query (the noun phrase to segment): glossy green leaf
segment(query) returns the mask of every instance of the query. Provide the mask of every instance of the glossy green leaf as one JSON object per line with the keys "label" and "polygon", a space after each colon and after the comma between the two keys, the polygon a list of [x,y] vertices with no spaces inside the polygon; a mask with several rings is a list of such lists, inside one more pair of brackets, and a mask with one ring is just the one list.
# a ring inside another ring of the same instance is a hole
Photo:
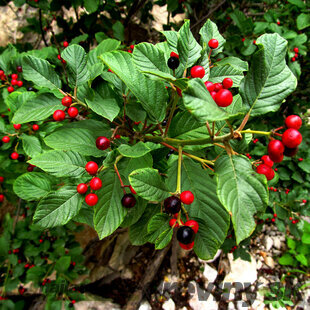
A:
{"label": "glossy green leaf", "polygon": [[243,71],[236,68],[236,67],[229,65],[231,64],[226,64],[224,65],[218,65],[212,68],[210,72],[209,81],[213,82],[214,83],[222,83],[225,77],[226,78],[230,78],[233,80],[233,84],[234,88],[239,86],[242,79],[244,78]]}
{"label": "glossy green leaf", "polygon": [[119,153],[125,157],[129,157],[136,158],[141,157],[150,152],[151,150],[150,148],[146,146],[146,144],[141,141],[136,144],[132,146],[124,144],[121,145],[118,149]]}
{"label": "glossy green leaf", "polygon": [[36,136],[31,136],[24,134],[23,133],[20,137],[22,140],[23,144],[23,148],[25,152],[28,156],[33,157],[41,153],[42,153],[42,149],[40,141]]}
{"label": "glossy green leaf", "polygon": [[172,238],[173,234],[173,230],[174,229],[170,228],[166,230],[159,235],[155,242],[155,249],[158,250],[165,248],[170,242]]}

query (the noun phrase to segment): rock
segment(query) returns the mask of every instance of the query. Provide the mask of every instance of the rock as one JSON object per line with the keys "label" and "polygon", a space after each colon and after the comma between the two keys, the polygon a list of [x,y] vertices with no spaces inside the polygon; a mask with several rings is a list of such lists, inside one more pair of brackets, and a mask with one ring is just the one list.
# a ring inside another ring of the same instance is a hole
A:
{"label": "rock", "polygon": [[235,310],[236,309],[233,303],[234,302],[229,302],[228,305],[227,310]]}
{"label": "rock", "polygon": [[121,275],[121,278],[124,279],[131,279],[133,278],[133,274],[132,270],[128,269],[130,268],[126,268],[122,271]]}
{"label": "rock", "polygon": [[222,251],[223,250],[218,250],[217,252],[212,259],[206,261],[206,260],[199,259],[199,262],[207,263],[211,263],[213,262],[221,255]]}
{"label": "rock", "polygon": [[241,290],[249,286],[254,283],[257,279],[257,266],[255,258],[251,255],[251,262],[245,261],[239,258],[235,260],[233,260],[233,254],[229,253],[231,254],[228,254],[228,258],[230,263],[230,271],[225,277],[223,281],[225,283],[236,283],[235,287],[237,291]]}
{"label": "rock", "polygon": [[270,268],[274,268],[275,267],[275,263],[272,257],[268,256],[267,255],[264,259],[265,264],[269,266]]}
{"label": "rock", "polygon": [[169,275],[165,276],[163,281],[161,282],[157,288],[157,290],[162,296],[166,292],[172,293],[173,292],[178,288],[179,278],[176,276],[172,275]]}
{"label": "rock", "polygon": [[274,238],[273,239],[273,245],[276,249],[280,250],[282,246],[282,244],[281,240],[277,237],[276,237]]}
{"label": "rock", "polygon": [[277,308],[273,307],[272,304],[269,304],[270,310],[286,310],[286,308],[285,307],[281,307]]}
{"label": "rock", "polygon": [[152,309],[149,303],[147,303],[149,302],[145,300],[144,302],[143,300],[138,310],[152,310]]}
{"label": "rock", "polygon": [[109,301],[81,301],[74,304],[74,309],[77,310],[119,310],[121,309],[120,306],[113,303]]}
{"label": "rock", "polygon": [[174,302],[171,298],[169,299],[168,300],[164,302],[162,306],[163,310],[175,310],[175,304]]}
{"label": "rock", "polygon": [[269,236],[268,235],[264,238],[263,243],[266,251],[270,251],[273,246],[273,239]]}
{"label": "rock", "polygon": [[200,288],[198,284],[194,281],[190,281],[188,288],[188,292],[190,296],[189,303],[190,307],[194,310],[218,310],[218,305],[214,297],[211,293],[204,290]]}
{"label": "rock", "polygon": [[207,264],[204,265],[203,277],[210,282],[212,282],[213,283],[216,279],[218,274],[217,270],[213,268]]}
{"label": "rock", "polygon": [[236,302],[237,310],[244,310],[249,309],[249,305],[244,301],[243,300],[239,300]]}
{"label": "rock", "polygon": [[259,300],[256,299],[251,305],[251,309],[259,310],[263,310],[265,309],[265,305],[263,301]]}

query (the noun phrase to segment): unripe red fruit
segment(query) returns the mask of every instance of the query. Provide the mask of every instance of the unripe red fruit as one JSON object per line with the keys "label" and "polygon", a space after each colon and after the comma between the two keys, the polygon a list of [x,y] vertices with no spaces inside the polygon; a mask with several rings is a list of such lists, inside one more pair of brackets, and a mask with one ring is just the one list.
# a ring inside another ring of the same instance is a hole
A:
{"label": "unripe red fruit", "polygon": [[222,89],[223,89],[223,85],[220,83],[215,83],[214,86],[214,91],[217,92]]}
{"label": "unripe red fruit", "polygon": [[300,132],[293,128],[288,128],[282,135],[282,140],[283,144],[289,148],[296,148],[302,141],[302,136],[300,133]]}
{"label": "unripe red fruit", "polygon": [[233,86],[233,82],[231,78],[225,78],[222,82],[223,88],[228,89],[232,87]]}
{"label": "unripe red fruit", "polygon": [[170,57],[174,57],[179,58],[179,55],[177,53],[173,52],[171,52],[170,55]]}
{"label": "unripe red fruit", "polygon": [[7,89],[9,93],[15,92],[14,91],[14,87],[10,86],[7,88]]}
{"label": "unripe red fruit", "polygon": [[[269,156],[274,155],[278,155],[284,152],[284,147],[283,143],[279,140],[271,140],[268,145],[268,152]],[[271,158],[273,161],[278,162],[276,161]]]}
{"label": "unripe red fruit", "polygon": [[21,128],[21,124],[13,124],[13,126],[15,130],[19,130]]}
{"label": "unripe red fruit", "polygon": [[4,201],[4,195],[2,194],[0,194],[0,203]]}
{"label": "unripe red fruit", "polygon": [[4,75],[4,71],[2,70],[0,70],[0,76],[3,76]]}
{"label": "unripe red fruit", "polygon": [[60,61],[64,64],[66,64],[66,61],[63,59]]}
{"label": "unripe red fruit", "polygon": [[213,83],[209,81],[207,81],[204,83],[208,91],[210,92],[214,91],[215,88]]}
{"label": "unripe red fruit", "polygon": [[96,147],[101,150],[105,150],[109,148],[110,146],[110,141],[107,137],[103,136],[101,136],[96,139]]}
{"label": "unripe red fruit", "polygon": [[56,121],[62,121],[66,118],[64,117],[66,116],[64,111],[60,110],[56,110],[53,114],[53,119]]}
{"label": "unripe red fruit", "polygon": [[132,50],[128,49],[130,50],[127,50],[128,53],[132,53]]}
{"label": "unripe red fruit", "polygon": [[177,219],[170,219],[169,223],[170,227],[177,227],[175,228],[179,227],[179,225],[177,221]]}
{"label": "unripe red fruit", "polygon": [[70,107],[67,112],[68,114],[71,118],[75,118],[79,113],[78,109],[75,107]]}
{"label": "unripe red fruit", "polygon": [[23,71],[21,66],[17,66],[17,68],[16,68],[18,72],[22,72]]}
{"label": "unripe red fruit", "polygon": [[295,62],[296,60],[295,56],[294,58],[293,56],[291,59],[292,62]]}
{"label": "unripe red fruit", "polygon": [[130,47],[133,51],[134,48],[134,45],[130,45]]}
{"label": "unripe red fruit", "polygon": [[129,187],[132,194],[138,194],[136,192],[131,185]]}
{"label": "unripe red fruit", "polygon": [[133,194],[129,193],[130,194],[124,194],[124,196],[123,196],[121,201],[122,205],[126,208],[133,208],[135,206],[136,202],[136,200]]}
{"label": "unripe red fruit", "polygon": [[270,166],[268,167],[273,167],[274,163],[270,158],[269,155],[265,155],[261,157],[261,159],[265,165]]}
{"label": "unripe red fruit", "polygon": [[18,74],[12,74],[11,77],[13,80],[17,80],[18,78]]}
{"label": "unripe red fruit", "polygon": [[188,205],[193,203],[194,199],[194,196],[192,192],[190,191],[183,191],[180,196],[180,198],[181,202]]}
{"label": "unripe red fruit", "polygon": [[185,250],[191,250],[194,246],[194,242],[193,242],[189,244],[182,244],[180,241],[179,243],[180,247]]}
{"label": "unripe red fruit", "polygon": [[211,91],[210,94],[212,97],[215,102],[215,97],[217,93],[215,91]]}
{"label": "unripe red fruit", "polygon": [[208,44],[211,49],[216,49],[217,48],[219,44],[218,40],[214,39],[210,39],[212,40],[209,40]]}
{"label": "unripe red fruit", "polygon": [[3,183],[4,181],[4,177],[0,176],[0,183]]}
{"label": "unripe red fruit", "polygon": [[69,107],[72,103],[72,98],[68,96],[66,96],[62,98],[62,105],[63,105],[67,107]]}
{"label": "unripe red fruit", "polygon": [[288,116],[285,120],[285,124],[287,128],[293,128],[297,130],[302,126],[302,122],[301,118],[297,115],[292,115]]}
{"label": "unripe red fruit", "polygon": [[192,228],[195,234],[198,232],[199,226],[198,222],[194,220],[187,220],[189,221],[185,222],[185,226],[188,226]]}
{"label": "unripe red fruit", "polygon": [[201,66],[194,66],[193,68],[192,66],[190,73],[191,71],[191,77],[194,78],[203,78],[205,74],[205,69]]}
{"label": "unripe red fruit", "polygon": [[57,57],[60,61],[61,59],[61,55],[58,54]]}
{"label": "unripe red fruit", "polygon": [[95,194],[91,193],[87,195],[86,194],[85,200],[86,204],[90,206],[93,206],[97,204],[98,200],[98,196]]}
{"label": "unripe red fruit", "polygon": [[299,51],[298,47],[296,47],[292,50],[296,53],[300,52]]}
{"label": "unripe red fruit", "polygon": [[66,40],[65,42],[64,40],[63,45],[65,48],[69,46],[69,44]]}
{"label": "unripe red fruit", "polygon": [[10,137],[8,136],[4,136],[2,139],[3,143],[9,143],[10,141]]}
{"label": "unripe red fruit", "polygon": [[19,155],[17,152],[13,152],[13,154],[12,152],[10,156],[12,160],[17,160]]}
{"label": "unripe red fruit", "polygon": [[87,172],[91,175],[95,175],[97,172],[98,171],[98,167],[97,163],[93,161],[89,161],[86,165],[85,168]]}
{"label": "unripe red fruit", "polygon": [[11,81],[11,85],[15,86],[16,84],[17,86],[17,80],[13,79]]}
{"label": "unripe red fruit", "polygon": [[85,194],[87,192],[88,188],[87,184],[83,183],[81,183],[77,185],[77,192],[81,194]]}
{"label": "unripe red fruit", "polygon": [[22,87],[23,86],[23,82],[21,81],[17,81],[17,85],[18,87]]}
{"label": "unripe red fruit", "polygon": [[39,125],[35,124],[32,126],[32,128],[34,131],[38,131],[39,129]]}
{"label": "unripe red fruit", "polygon": [[225,89],[221,89],[216,95],[215,97],[215,101],[218,106],[222,107],[226,107],[230,105],[233,101],[233,97],[231,92],[229,90]]}
{"label": "unripe red fruit", "polygon": [[92,190],[99,190],[102,186],[102,182],[100,178],[96,177],[94,177],[90,182],[90,186]]}
{"label": "unripe red fruit", "polygon": [[266,177],[268,181],[273,179],[274,177],[274,172],[272,168],[264,164],[260,164],[256,169],[256,172],[260,174],[264,174]]}

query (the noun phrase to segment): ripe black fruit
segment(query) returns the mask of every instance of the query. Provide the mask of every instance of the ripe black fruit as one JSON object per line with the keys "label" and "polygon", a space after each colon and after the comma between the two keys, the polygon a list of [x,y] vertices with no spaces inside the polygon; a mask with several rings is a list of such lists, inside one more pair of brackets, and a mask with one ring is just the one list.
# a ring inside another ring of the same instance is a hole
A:
{"label": "ripe black fruit", "polygon": [[177,232],[177,240],[183,244],[189,244],[193,242],[194,240],[195,235],[194,231],[191,227],[185,226],[183,226],[179,228]]}
{"label": "ripe black fruit", "polygon": [[131,208],[135,206],[136,202],[136,200],[133,194],[129,193],[130,194],[125,194],[122,199],[121,201],[122,205],[126,208]]}
{"label": "ripe black fruit", "polygon": [[174,196],[171,196],[166,199],[165,198],[164,204],[165,212],[169,214],[174,214],[179,212],[181,208],[181,202],[179,198]]}
{"label": "ripe black fruit", "polygon": [[175,70],[177,67],[178,69],[178,67],[180,63],[179,59],[176,57],[171,57],[169,58],[167,63],[169,68],[173,70]]}
{"label": "ripe black fruit", "polygon": [[18,157],[17,161],[18,160],[20,162],[24,162],[25,160],[25,155],[21,154],[19,154]]}

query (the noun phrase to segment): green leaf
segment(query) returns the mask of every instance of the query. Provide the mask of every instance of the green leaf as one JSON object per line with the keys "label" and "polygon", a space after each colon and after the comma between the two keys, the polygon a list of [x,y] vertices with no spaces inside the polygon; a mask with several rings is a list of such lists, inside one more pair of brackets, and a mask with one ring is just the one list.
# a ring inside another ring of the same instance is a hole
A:
{"label": "green leaf", "polygon": [[297,17],[297,26],[298,30],[302,30],[310,26],[310,14],[302,13]]}
{"label": "green leaf", "polygon": [[60,273],[63,273],[67,271],[70,265],[71,261],[71,257],[69,256],[64,256],[60,258],[56,261],[55,268],[55,270]]}
{"label": "green leaf", "polygon": [[81,208],[84,197],[77,192],[75,186],[71,186],[73,187],[64,188],[60,191],[50,193],[41,199],[36,209],[34,216],[34,223],[38,225],[43,228],[48,228],[57,226],[64,225],[69,222],[72,218],[78,214]]}
{"label": "green leaf", "polygon": [[296,247],[296,241],[294,239],[290,238],[287,239],[287,244],[290,249],[295,249]]}
{"label": "green leaf", "polygon": [[35,266],[27,270],[26,277],[26,283],[29,282],[37,282],[41,280],[44,276],[46,272],[45,267],[41,266]]}
{"label": "green leaf", "polygon": [[279,262],[282,265],[294,265],[294,258],[289,254],[288,253],[284,254],[284,255],[280,257]]}
{"label": "green leaf", "polygon": [[124,41],[125,40],[124,31],[125,30],[124,26],[120,21],[116,21],[113,25],[112,27],[113,33],[113,37],[120,41]]}
{"label": "green leaf", "polygon": [[155,244],[155,249],[158,250],[165,248],[168,245],[172,238],[173,234],[173,230],[171,227],[160,234],[158,238],[156,239]]}
{"label": "green leaf", "polygon": [[127,213],[127,209],[122,206],[121,201],[123,194],[118,177],[112,170],[110,170],[103,174],[101,178],[103,183],[102,187],[97,193],[99,200],[95,207],[94,220],[94,225],[100,239],[102,239],[111,234],[118,228],[123,221]]}
{"label": "green leaf", "polygon": [[67,151],[71,150],[87,156],[94,156],[99,157],[106,153],[105,152],[97,149],[95,141],[99,134],[96,134],[92,131],[87,129],[81,128],[61,128],[50,135],[44,138],[44,142],[50,147],[57,150],[62,150]]}
{"label": "green leaf", "polygon": [[59,176],[78,177],[82,176],[85,172],[85,166],[87,162],[85,158],[77,152],[70,151],[64,152],[66,151],[48,151],[35,157],[29,161],[29,163],[38,167],[48,173],[55,176]]}
{"label": "green leaf", "polygon": [[150,120],[157,123],[163,121],[166,110],[166,102],[168,98],[168,95],[163,83],[157,81],[151,80],[145,76],[134,66],[131,55],[130,53],[118,51],[106,53],[100,56],[104,63],[121,79],[141,103],[142,106],[148,114]]}
{"label": "green leaf", "polygon": [[[205,260],[213,258],[219,248],[224,241],[226,237],[230,222],[229,215],[220,202],[216,194],[216,182],[208,174],[206,170],[203,170],[199,164],[187,158],[183,158],[182,164],[181,183],[181,191],[188,190],[192,191],[195,197],[194,201],[187,209],[189,213],[189,217],[198,221],[199,225],[199,229],[195,239],[195,252],[200,258]],[[169,161],[168,182],[170,187],[175,187],[177,178],[177,156],[173,156]]]}
{"label": "green leaf", "polygon": [[23,143],[23,148],[25,152],[28,156],[33,157],[41,153],[42,153],[42,149],[40,141],[36,136],[29,136],[25,134],[23,134],[19,137],[22,139]]}
{"label": "green leaf", "polygon": [[69,77],[69,83],[74,87],[80,86],[88,81],[89,77],[89,70],[88,72],[86,53],[82,46],[74,44],[71,45],[70,45],[61,53],[61,57],[65,60],[66,60],[68,69]]}
{"label": "green leaf", "polygon": [[223,79],[226,78],[230,78],[233,80],[233,84],[234,88],[239,86],[242,79],[244,78],[243,71],[238,69],[234,66],[229,65],[231,64],[226,64],[224,65],[218,65],[213,67],[210,72],[210,75],[208,80],[214,83],[222,83]]}
{"label": "green leaf", "polygon": [[304,244],[310,244],[310,233],[304,232],[301,239]]}
{"label": "green leaf", "polygon": [[14,113],[27,101],[36,97],[36,94],[33,92],[25,92],[17,91],[17,90],[5,97],[5,102],[9,109]]}
{"label": "green leaf", "polygon": [[140,197],[136,196],[136,205],[132,208],[128,209],[128,211],[126,217],[125,216],[124,220],[121,225],[123,227],[127,227],[135,224],[141,217],[145,210],[147,203],[148,202]]}
{"label": "green leaf", "polygon": [[231,213],[232,221],[236,236],[237,244],[251,235],[255,228],[255,222],[253,216],[258,212],[264,211],[267,205],[268,201],[267,181],[265,176],[256,173],[252,168],[251,162],[245,156],[231,156],[225,155],[218,159],[215,164],[215,169],[217,180],[217,192],[219,199],[226,209]]}
{"label": "green leaf", "polygon": [[159,49],[154,45],[150,43],[141,43],[134,46],[133,55],[133,60],[135,64],[140,71],[151,72],[164,72],[169,73],[170,71],[165,58],[163,51]]}
{"label": "green leaf", "polygon": [[300,262],[302,265],[307,266],[308,266],[308,261],[305,255],[303,254],[299,254],[295,256],[296,260]]}
{"label": "green leaf", "polygon": [[298,163],[299,168],[303,170],[304,172],[309,173],[310,173],[310,158],[305,158],[307,159],[302,159],[304,160]]}
{"label": "green leaf", "polygon": [[88,105],[90,109],[94,111],[96,113],[111,121],[113,121],[120,111],[120,108],[117,102],[116,96],[115,93],[108,84],[109,83],[100,83],[95,89],[93,96],[90,98],[86,98],[87,105]]}
{"label": "green leaf", "polygon": [[214,62],[214,66],[223,66],[227,64],[228,64],[238,70],[243,71],[248,71],[248,64],[247,62],[242,60],[238,58],[233,56],[229,56],[215,63]]}
{"label": "green leaf", "polygon": [[223,109],[217,106],[210,94],[207,90],[202,80],[200,79],[193,79],[189,81],[187,90],[183,91],[183,100],[184,104],[187,109],[195,118],[201,122],[212,121],[216,121],[228,119],[231,115],[229,114]]}
{"label": "green leaf", "polygon": [[[2,70],[7,73],[8,72],[11,70],[12,66],[12,61],[16,55],[17,54],[17,50],[16,49],[13,45],[9,44],[8,46],[0,56],[0,66]],[[15,68],[14,69],[15,71]]]}
{"label": "green leaf", "polygon": [[195,39],[191,31],[190,30],[190,21],[186,20],[182,27],[180,29],[178,33],[179,37],[178,38],[177,49],[179,53],[180,65],[182,69],[181,76],[182,76],[184,70],[193,66],[200,57],[202,48],[201,47]]}
{"label": "green leaf", "polygon": [[137,193],[138,195],[147,200],[158,201],[162,201],[170,195],[168,190],[157,170],[150,168],[141,168],[143,169],[138,169],[134,171],[129,175],[129,179],[130,183]]}
{"label": "green leaf", "polygon": [[91,227],[93,227],[94,223],[93,225],[94,210],[89,208],[89,206],[85,204],[82,204],[82,206],[79,212],[73,219],[73,220],[77,222],[86,224],[90,226]]}
{"label": "green leaf", "polygon": [[46,94],[41,94],[34,98],[28,99],[16,112],[12,120],[13,123],[16,124],[21,123],[19,124],[27,123],[33,121],[37,121],[44,120],[49,117],[53,115],[54,111],[60,109],[64,109],[64,107],[61,103],[61,100],[57,98],[52,94],[48,93],[44,93]]}
{"label": "green leaf", "polygon": [[306,5],[302,0],[288,0],[289,3],[293,4],[302,9],[303,9],[307,6]]}
{"label": "green leaf", "polygon": [[26,173],[19,176],[14,182],[13,188],[15,193],[21,198],[28,201],[37,200],[44,196],[52,190],[52,186],[51,177],[43,173],[35,172],[30,173]]}
{"label": "green leaf", "polygon": [[167,43],[170,49],[175,52],[178,53],[177,44],[178,46],[178,33],[175,31],[162,31],[161,33],[164,35],[167,40]]}
{"label": "green leaf", "polygon": [[169,221],[170,217],[168,214],[164,213],[159,213],[152,217],[148,224],[147,231],[150,234],[155,232],[159,230],[164,226],[164,230],[168,228],[169,228]]}
{"label": "green leaf", "polygon": [[96,55],[99,56],[104,53],[113,51],[118,49],[121,43],[120,41],[113,39],[109,39],[111,38],[104,40],[97,46],[95,50],[96,50]]}
{"label": "green leaf", "polygon": [[124,144],[121,145],[118,149],[119,153],[125,157],[129,157],[136,158],[141,157],[150,152],[151,150],[150,148],[146,146],[146,144],[141,141],[136,144],[132,146]]}
{"label": "green leaf", "polygon": [[80,35],[71,40],[70,44],[79,44],[79,43],[87,40],[89,36],[88,34],[83,34],[81,35]]}
{"label": "green leaf", "polygon": [[61,81],[59,77],[53,68],[48,61],[38,58],[34,56],[25,56],[22,61],[23,73],[23,78],[27,80],[35,83],[35,85],[42,87],[46,87],[50,89],[54,89],[61,88]]}
{"label": "green leaf", "polygon": [[91,14],[97,11],[99,6],[99,1],[97,0],[84,0],[84,6],[88,13]]}
{"label": "green leaf", "polygon": [[287,66],[285,62],[287,47],[287,41],[277,34],[265,34],[258,38],[257,43],[259,49],[254,55],[252,59],[252,63],[249,71],[240,87],[240,93],[244,103],[250,111],[252,116],[256,115],[260,115],[278,110],[283,100],[296,88],[297,82],[295,77]]}

